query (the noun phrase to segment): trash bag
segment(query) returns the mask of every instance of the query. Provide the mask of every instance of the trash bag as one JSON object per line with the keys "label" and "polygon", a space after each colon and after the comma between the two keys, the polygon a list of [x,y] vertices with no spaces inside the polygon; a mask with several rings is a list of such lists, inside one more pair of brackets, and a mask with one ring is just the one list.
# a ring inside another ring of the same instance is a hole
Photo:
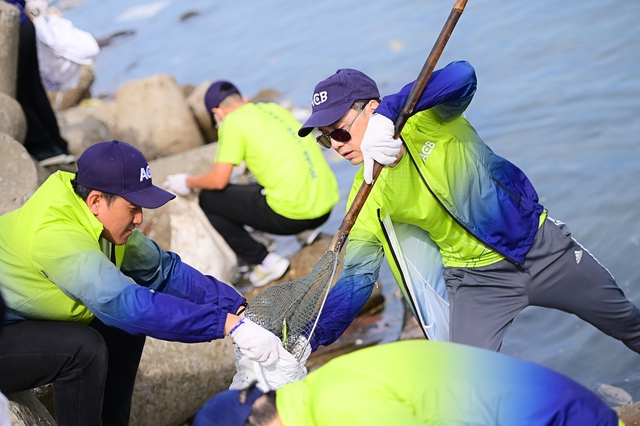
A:
{"label": "trash bag", "polygon": [[36,31],[38,58],[41,77],[45,89],[51,91],[60,91],[73,89],[77,86],[80,75],[80,65],[92,65],[100,50],[97,41],[89,32],[79,29],[69,20],[52,13],[44,13],[36,16],[33,20]]}
{"label": "trash bag", "polygon": [[234,390],[243,389],[256,380],[257,387],[266,392],[270,390],[275,390],[288,383],[303,380],[307,373],[307,370],[305,366],[306,358],[298,362],[296,356],[288,352],[283,346],[279,346],[279,357],[276,362],[266,367],[259,363],[250,359],[240,351],[237,347],[235,348],[236,366],[237,371],[233,378],[232,382],[229,389]]}

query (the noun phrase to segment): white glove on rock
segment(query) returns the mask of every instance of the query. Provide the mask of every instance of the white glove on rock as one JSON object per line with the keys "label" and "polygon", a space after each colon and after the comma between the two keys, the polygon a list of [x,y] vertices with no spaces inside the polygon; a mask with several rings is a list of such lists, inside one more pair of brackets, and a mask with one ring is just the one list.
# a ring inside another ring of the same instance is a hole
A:
{"label": "white glove on rock", "polygon": [[401,149],[402,143],[400,139],[394,139],[394,123],[388,118],[383,115],[374,113],[370,118],[361,145],[361,151],[363,155],[364,169],[364,179],[367,184],[371,184],[373,180],[373,171],[374,161],[384,166],[392,164],[397,160],[396,156],[398,155]]}
{"label": "white glove on rock", "polygon": [[243,317],[230,333],[230,335],[240,351],[252,360],[266,366],[270,365],[277,361],[279,354],[279,346],[282,346],[280,339],[272,333],[264,328],[256,324],[246,317]]}
{"label": "white glove on rock", "polygon": [[164,181],[163,185],[172,192],[182,196],[186,196],[190,194],[191,188],[187,184],[187,178],[189,175],[185,173],[180,173],[167,176],[166,180]]}

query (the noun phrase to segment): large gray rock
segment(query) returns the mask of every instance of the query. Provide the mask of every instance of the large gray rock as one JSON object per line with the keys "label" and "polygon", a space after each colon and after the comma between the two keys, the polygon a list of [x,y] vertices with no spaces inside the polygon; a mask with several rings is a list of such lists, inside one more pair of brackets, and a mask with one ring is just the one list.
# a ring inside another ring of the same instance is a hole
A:
{"label": "large gray rock", "polygon": [[77,157],[81,155],[86,149],[95,143],[114,139],[114,135],[104,122],[95,118],[87,118],[86,120],[70,125],[60,126],[61,135],[68,141],[68,150]]}
{"label": "large gray rock", "polygon": [[17,100],[7,94],[0,92],[0,132],[8,135],[20,143],[24,143],[27,127],[26,118],[22,109]]}
{"label": "large gray rock", "polygon": [[144,153],[148,160],[178,153],[204,144],[204,140],[189,106],[182,91],[173,77],[165,74],[159,74],[147,78],[130,81],[120,86],[116,92],[116,136],[121,140],[134,145]]}
{"label": "large gray rock", "polygon": [[55,426],[57,422],[38,399],[32,391],[24,391],[10,394],[7,395],[9,402],[9,413],[12,426]]}
{"label": "large gray rock", "polygon": [[180,255],[183,261],[204,274],[213,276],[222,282],[230,283],[235,280],[238,264],[237,256],[218,232],[214,229],[195,198],[178,197],[169,203],[169,220],[171,239],[169,249]]}
{"label": "large gray rock", "polygon": [[235,373],[234,346],[230,338],[204,343],[190,344],[164,341],[148,338],[145,347],[136,380],[132,404],[131,426],[178,426],[193,416],[210,397],[228,388]]}
{"label": "large gray rock", "polygon": [[83,100],[91,98],[90,88],[94,81],[95,75],[93,67],[89,65],[80,65],[80,74],[78,82],[75,88],[63,91],[51,91],[47,93],[48,97],[53,108],[58,111],[70,108],[77,105]]}
{"label": "large gray rock", "polygon": [[0,215],[16,209],[24,204],[29,197],[34,193],[38,185],[38,174],[34,162],[22,144],[21,144],[7,134],[0,133],[0,157],[2,160],[2,167],[0,167]]}
{"label": "large gray rock", "polygon": [[114,100],[108,101],[97,99],[82,102],[80,105],[55,113],[62,133],[68,127],[81,125],[87,121],[94,120],[98,120],[105,124],[109,131],[109,134],[114,136],[117,134],[116,117],[116,104]]}
{"label": "large gray rock", "polygon": [[15,97],[16,91],[17,63],[18,59],[19,24],[20,13],[15,6],[2,1],[0,5],[0,92],[5,93],[12,97]]}
{"label": "large gray rock", "polygon": [[206,142],[213,142],[218,140],[217,129],[212,125],[211,117],[204,104],[204,96],[212,81],[204,81],[196,87],[194,89],[187,98],[187,100],[194,116]]}

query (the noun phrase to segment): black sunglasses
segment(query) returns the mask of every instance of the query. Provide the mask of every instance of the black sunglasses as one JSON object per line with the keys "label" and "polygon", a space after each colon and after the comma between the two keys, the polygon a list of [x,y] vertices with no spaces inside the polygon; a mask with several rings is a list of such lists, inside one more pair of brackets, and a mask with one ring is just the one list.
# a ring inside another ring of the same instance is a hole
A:
{"label": "black sunglasses", "polygon": [[349,132],[349,130],[355,121],[364,109],[366,108],[366,103],[358,112],[351,122],[345,127],[336,129],[328,133],[319,135],[315,140],[324,148],[331,148],[331,140],[329,139],[334,139],[335,141],[344,143],[351,140],[351,135]]}

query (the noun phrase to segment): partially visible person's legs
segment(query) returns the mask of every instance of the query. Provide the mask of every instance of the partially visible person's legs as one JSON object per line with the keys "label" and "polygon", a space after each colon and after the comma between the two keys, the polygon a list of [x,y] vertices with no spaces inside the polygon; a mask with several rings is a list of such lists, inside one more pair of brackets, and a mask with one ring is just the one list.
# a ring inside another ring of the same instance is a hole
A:
{"label": "partially visible person's legs", "polygon": [[526,257],[524,266],[520,269],[506,260],[481,268],[445,268],[445,279],[449,292],[451,315],[450,335],[451,341],[498,350],[509,326],[517,314],[528,305],[558,309],[576,315],[605,333],[621,341],[633,351],[640,353],[640,310],[627,299],[607,269],[603,266],[583,247],[573,239],[567,226],[561,222],[547,218],[536,234],[535,240]]}
{"label": "partially visible person's legs", "polygon": [[56,420],[58,425],[100,425],[104,390],[107,373],[107,349],[103,338],[92,328],[83,324],[68,322],[34,321],[23,321],[18,323],[4,326],[0,335],[0,389],[4,394],[26,390],[53,382]]}
{"label": "partially visible person's legs", "polygon": [[567,226],[561,222],[548,218],[543,226],[538,232],[542,234],[545,244],[541,247],[534,245],[527,256],[527,267],[530,271],[531,281],[527,286],[531,304],[558,309],[575,315],[593,325],[605,333],[621,341],[633,351],[640,353],[640,310],[626,298],[624,292],[619,288],[610,272],[602,265],[583,247],[573,239]]}
{"label": "partially visible person's legs", "polygon": [[269,222],[271,210],[265,211],[259,209],[260,201],[264,197],[261,193],[262,188],[258,184],[240,185],[229,184],[223,191],[201,191],[199,198],[200,206],[212,225],[221,235],[240,259],[249,264],[260,264],[268,254],[266,247],[253,239],[245,229],[243,225],[248,225],[261,230],[263,222]]}
{"label": "partially visible person's legs", "polygon": [[95,318],[90,325],[102,335],[108,349],[109,356],[107,377],[105,387],[102,420],[105,426],[115,425],[122,426],[128,425],[129,421],[134,384],[145,342],[146,336],[142,335],[132,335],[114,327],[110,327]]}
{"label": "partially visible person's legs", "polygon": [[265,285],[270,281],[281,277],[289,266],[289,262],[273,253],[269,253],[265,245],[252,238],[244,227],[246,225],[254,229],[277,235],[293,235],[308,229],[317,228],[328,219],[329,214],[314,219],[304,220],[292,220],[278,214],[270,208],[262,192],[262,188],[259,184],[237,185],[230,184],[222,191],[201,191],[199,199],[200,206],[213,226],[221,235],[240,259],[245,263],[259,266],[250,279],[255,286]]}
{"label": "partially visible person's legs", "polygon": [[267,203],[261,186],[257,184],[237,185],[230,184],[222,191],[201,191],[199,200],[201,207],[214,227],[223,237],[240,258],[250,264],[259,264],[267,254],[266,247],[252,239],[243,226],[247,225],[255,229],[277,235],[293,235],[309,229],[317,228],[328,220],[329,214],[314,219],[304,220],[292,220],[280,215],[272,210]]}
{"label": "partially visible person's legs", "polygon": [[450,341],[480,347],[496,351],[500,350],[505,335],[516,315],[524,309],[528,303],[525,287],[520,276],[521,272],[509,261],[504,260],[492,265],[479,268],[445,268],[444,276],[448,291],[450,307]]}
{"label": "partially visible person's legs", "polygon": [[27,125],[27,131],[24,145],[28,152],[44,165],[64,164],[75,161],[75,157],[69,154],[67,150],[67,142],[61,137],[56,118],[41,81],[37,52],[35,27],[29,19],[20,25],[20,31],[16,99],[21,105],[26,117]]}

